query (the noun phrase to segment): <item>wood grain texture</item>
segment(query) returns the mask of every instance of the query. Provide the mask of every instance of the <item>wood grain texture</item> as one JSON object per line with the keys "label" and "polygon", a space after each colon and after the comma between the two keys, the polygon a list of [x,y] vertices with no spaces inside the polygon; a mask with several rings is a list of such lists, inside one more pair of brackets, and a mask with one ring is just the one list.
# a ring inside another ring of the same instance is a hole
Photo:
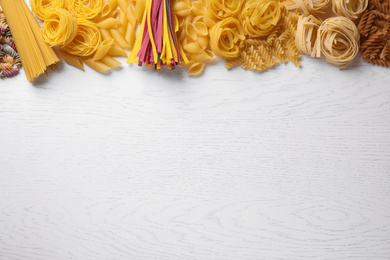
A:
{"label": "wood grain texture", "polygon": [[100,75],[87,68],[85,74],[66,65],[30,86],[22,75],[0,82],[0,260],[81,260],[228,259],[330,259],[369,260],[390,259],[390,94],[388,69],[371,66],[358,59],[348,70],[342,71],[321,61],[304,57],[302,70],[285,64],[262,75],[237,69],[227,73],[221,64],[208,67],[204,76],[190,79],[182,70],[154,72],[147,69],[127,66],[106,76]]}

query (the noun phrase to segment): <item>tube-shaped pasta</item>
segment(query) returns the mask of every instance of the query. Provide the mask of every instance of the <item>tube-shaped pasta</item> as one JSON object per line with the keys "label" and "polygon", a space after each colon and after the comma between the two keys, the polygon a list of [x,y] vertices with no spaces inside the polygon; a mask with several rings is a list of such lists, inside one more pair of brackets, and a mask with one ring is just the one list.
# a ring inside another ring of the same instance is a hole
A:
{"label": "tube-shaped pasta", "polygon": [[110,67],[111,68],[117,67],[121,65],[122,65],[122,63],[116,60],[110,56],[106,56],[104,57],[99,61]]}
{"label": "tube-shaped pasta", "polygon": [[118,0],[109,0],[103,5],[101,13],[102,16],[106,16],[108,14],[117,7],[118,3]]}
{"label": "tube-shaped pasta", "polygon": [[129,0],[118,0],[118,4],[123,13],[126,13],[127,10],[130,5],[128,1]]}
{"label": "tube-shaped pasta", "polygon": [[133,49],[135,41],[135,32],[134,28],[130,23],[127,27],[127,29],[125,35],[125,40],[129,43],[131,51]]}
{"label": "tube-shaped pasta", "polygon": [[113,38],[109,31],[101,28],[99,28],[100,34],[101,32],[102,40],[112,39]]}
{"label": "tube-shaped pasta", "polygon": [[113,10],[109,13],[108,14],[103,16],[100,12],[96,17],[91,20],[96,23],[97,23],[108,18],[116,18],[118,15],[120,10],[119,9],[115,9]]}
{"label": "tube-shaped pasta", "polygon": [[120,57],[126,57],[128,56],[126,52],[120,47],[116,45],[112,45],[114,46],[111,46],[107,54],[107,55],[111,56]]}
{"label": "tube-shaped pasta", "polygon": [[130,46],[129,44],[121,33],[116,29],[110,29],[109,31],[112,36],[117,44],[118,45],[121,47],[129,48]]}
{"label": "tube-shaped pasta", "polygon": [[129,22],[124,13],[120,10],[119,11],[119,18],[120,26],[119,24],[118,29],[123,36],[124,34],[125,36],[126,32]]}
{"label": "tube-shaped pasta", "polygon": [[114,39],[109,39],[102,41],[102,42],[100,46],[97,50],[93,58],[93,60],[101,60],[108,52],[114,42]]}
{"label": "tube-shaped pasta", "polygon": [[121,23],[117,20],[113,18],[107,18],[101,21],[96,24],[99,28],[106,29],[106,30],[114,27],[120,24]]}
{"label": "tube-shaped pasta", "polygon": [[136,27],[137,23],[137,19],[134,11],[132,7],[132,6],[129,5],[127,8],[128,9],[124,11],[125,14],[130,23],[135,27]]}
{"label": "tube-shaped pasta", "polygon": [[79,57],[72,55],[60,49],[59,51],[60,55],[65,62],[70,65],[80,69],[84,71],[84,66]]}
{"label": "tube-shaped pasta", "polygon": [[85,59],[87,60],[83,60],[83,62],[96,71],[101,73],[109,71],[112,68],[108,66],[107,65],[100,61],[95,61],[92,59]]}

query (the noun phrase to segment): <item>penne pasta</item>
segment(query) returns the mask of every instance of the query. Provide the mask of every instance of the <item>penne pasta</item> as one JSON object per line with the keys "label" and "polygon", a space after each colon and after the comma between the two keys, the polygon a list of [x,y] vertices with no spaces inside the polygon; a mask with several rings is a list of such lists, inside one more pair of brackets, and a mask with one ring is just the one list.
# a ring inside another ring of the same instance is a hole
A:
{"label": "penne pasta", "polygon": [[129,43],[131,51],[133,49],[135,41],[135,32],[134,27],[130,24],[129,24],[126,31],[125,36],[125,40]]}
{"label": "penne pasta", "polygon": [[111,68],[117,67],[121,65],[122,65],[122,63],[116,60],[110,56],[105,56],[104,58],[99,61],[106,65],[110,67]]}
{"label": "penne pasta", "polygon": [[99,28],[106,29],[106,30],[114,27],[120,24],[121,23],[117,20],[113,18],[107,18],[101,21],[96,24]]}
{"label": "penne pasta", "polygon": [[107,30],[100,28],[99,27],[100,34],[101,32],[102,40],[112,39],[113,38],[108,30]]}
{"label": "penne pasta", "polygon": [[79,57],[72,55],[60,49],[59,51],[60,55],[65,62],[70,65],[80,69],[84,71],[84,66]]}
{"label": "penne pasta", "polygon": [[108,39],[103,41],[98,49],[95,54],[93,58],[94,61],[99,60],[101,60],[108,52],[114,42],[114,39]]}
{"label": "penne pasta", "polygon": [[112,36],[117,44],[118,46],[128,48],[131,46],[129,44],[123,36],[118,30],[114,29],[110,29],[109,31]]}
{"label": "penne pasta", "polygon": [[107,55],[111,56],[120,57],[126,57],[128,56],[126,52],[120,47],[116,45],[112,45],[107,53]]}
{"label": "penne pasta", "polygon": [[120,26],[119,24],[118,29],[123,36],[124,34],[125,36],[126,32],[129,22],[124,13],[120,10],[119,11],[119,18]]}
{"label": "penne pasta", "polygon": [[85,59],[87,60],[83,60],[83,62],[96,71],[100,72],[100,73],[109,71],[112,68],[99,61],[95,61],[92,59]]}
{"label": "penne pasta", "polygon": [[110,13],[113,10],[118,6],[118,0],[109,0],[103,5],[102,9],[101,14],[103,17]]}

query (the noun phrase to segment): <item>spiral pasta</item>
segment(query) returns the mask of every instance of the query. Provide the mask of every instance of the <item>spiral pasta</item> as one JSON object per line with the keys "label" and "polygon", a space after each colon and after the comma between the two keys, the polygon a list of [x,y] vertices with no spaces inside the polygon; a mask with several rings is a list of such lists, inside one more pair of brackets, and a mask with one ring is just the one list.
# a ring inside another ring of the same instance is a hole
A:
{"label": "spiral pasta", "polygon": [[370,1],[367,10],[363,14],[359,22],[358,27],[359,32],[361,36],[361,43],[360,48],[363,59],[369,63],[376,65],[390,67],[390,41],[388,40],[390,36],[390,15],[386,12],[389,12],[387,8],[382,7],[386,4],[379,1]]}
{"label": "spiral pasta", "polygon": [[312,14],[313,15],[318,15],[323,14],[330,8],[332,4],[332,0],[291,0],[286,3],[286,6],[287,10],[299,9],[303,11],[306,15]]}
{"label": "spiral pasta", "polygon": [[78,18],[91,19],[92,19],[97,16],[101,12],[103,5],[103,1],[101,0],[66,0],[66,6],[68,10]]}
{"label": "spiral pasta", "polygon": [[42,25],[43,36],[44,40],[52,46],[66,45],[72,41],[76,36],[78,32],[78,24],[74,16],[68,11],[64,9],[51,9],[45,16],[44,22]]}
{"label": "spiral pasta", "polygon": [[66,45],[62,47],[67,53],[77,56],[88,56],[93,54],[101,44],[101,35],[99,30],[97,26],[91,21],[79,18],[75,18],[78,25],[78,31],[76,36],[73,41]]}
{"label": "spiral pasta", "polygon": [[65,0],[30,0],[30,5],[32,10],[35,14],[40,20],[44,20],[44,18],[47,12],[52,9],[57,9],[64,8],[65,6]]}
{"label": "spiral pasta", "polygon": [[318,30],[318,37],[317,39],[318,43],[317,56],[321,56],[321,52],[325,56],[327,61],[342,68],[346,67],[353,61],[357,54],[359,50],[359,41],[360,37],[356,26],[350,19],[343,17],[332,17],[325,20],[321,25]]}
{"label": "spiral pasta", "polygon": [[366,9],[368,5],[368,0],[333,0],[333,7],[332,9],[334,13],[340,16],[343,16],[352,20],[357,20]]}
{"label": "spiral pasta", "polygon": [[211,18],[215,20],[221,20],[223,19],[237,16],[240,12],[243,1],[241,0],[209,0],[207,6],[207,15]]}
{"label": "spiral pasta", "polygon": [[223,20],[219,22],[212,27],[210,31],[210,38],[211,48],[215,55],[227,59],[236,57],[240,55],[240,51],[244,46],[244,42],[245,38],[244,31],[238,19],[231,17]]}

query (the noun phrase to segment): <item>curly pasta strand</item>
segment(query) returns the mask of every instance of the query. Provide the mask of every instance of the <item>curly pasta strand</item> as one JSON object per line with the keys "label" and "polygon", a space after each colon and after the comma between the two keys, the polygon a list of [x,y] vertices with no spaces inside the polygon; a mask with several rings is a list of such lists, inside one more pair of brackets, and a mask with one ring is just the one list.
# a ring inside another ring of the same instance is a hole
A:
{"label": "curly pasta strand", "polygon": [[47,12],[52,9],[57,9],[64,8],[65,6],[65,0],[30,0],[31,9],[40,20],[44,20],[44,18]]}

